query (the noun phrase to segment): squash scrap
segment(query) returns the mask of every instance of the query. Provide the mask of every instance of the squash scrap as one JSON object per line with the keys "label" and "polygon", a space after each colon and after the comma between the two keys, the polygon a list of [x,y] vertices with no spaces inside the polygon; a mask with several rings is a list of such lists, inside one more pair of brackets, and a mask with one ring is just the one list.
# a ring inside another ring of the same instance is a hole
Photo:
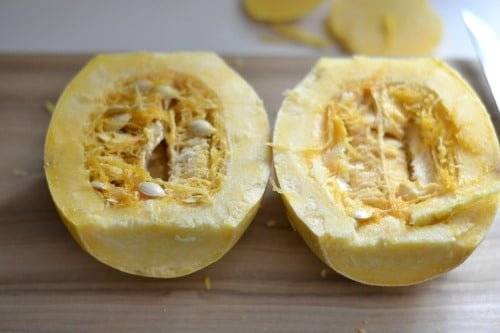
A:
{"label": "squash scrap", "polygon": [[293,41],[303,44],[318,48],[324,48],[328,46],[328,42],[324,39],[313,34],[301,28],[294,25],[286,24],[273,24],[272,26],[273,30],[282,36]]}
{"label": "squash scrap", "polygon": [[430,53],[439,43],[442,33],[442,24],[440,18],[433,10],[427,0],[409,0],[405,1],[393,0],[334,0],[328,20],[328,27],[334,38],[349,52],[368,55],[422,55]]}
{"label": "squash scrap", "polygon": [[[325,48],[328,44],[327,40],[312,33],[290,22],[295,21],[304,17],[323,2],[323,0],[294,0],[290,1],[284,0],[243,0],[243,5],[247,14],[254,20],[270,24],[270,28],[280,36],[292,41],[317,48]],[[280,41],[272,36],[267,35],[262,38],[263,42],[276,43]]]}
{"label": "squash scrap", "polygon": [[323,0],[243,0],[243,5],[246,12],[249,16],[255,20],[260,21],[274,23],[280,23],[294,21],[303,17],[308,14],[323,2]]}

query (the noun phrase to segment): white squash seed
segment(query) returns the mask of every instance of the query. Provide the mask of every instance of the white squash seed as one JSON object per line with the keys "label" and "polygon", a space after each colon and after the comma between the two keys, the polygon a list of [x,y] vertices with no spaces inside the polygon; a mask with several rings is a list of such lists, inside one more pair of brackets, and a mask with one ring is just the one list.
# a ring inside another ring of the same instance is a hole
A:
{"label": "white squash seed", "polygon": [[119,113],[110,118],[109,121],[105,123],[104,130],[109,131],[118,131],[124,127],[130,120],[132,118],[131,114],[127,113]]}
{"label": "white squash seed", "polygon": [[193,204],[199,202],[199,199],[196,197],[188,197],[182,201],[185,203],[188,204]]}
{"label": "white squash seed", "polygon": [[156,92],[161,94],[166,100],[175,99],[173,98],[177,99],[180,98],[180,94],[179,93],[176,89],[166,85],[160,85],[162,86],[157,86],[155,89]]}
{"label": "white squash seed", "polygon": [[98,140],[104,143],[105,143],[111,140],[111,136],[107,135],[109,134],[103,133],[97,133],[96,136]]}
{"label": "white squash seed", "polygon": [[191,133],[196,136],[201,137],[207,137],[212,135],[215,134],[216,130],[208,121],[199,119],[200,120],[194,120],[194,121],[190,123],[189,128]]}
{"label": "white squash seed", "polygon": [[150,197],[161,197],[166,195],[166,194],[162,187],[156,183],[145,181],[146,182],[141,182],[138,186],[139,191],[143,194]]}
{"label": "white squash seed", "polygon": [[368,219],[373,216],[373,212],[365,209],[358,209],[354,211],[353,217],[357,219],[363,220]]}
{"label": "white squash seed", "polygon": [[109,204],[113,205],[118,204],[118,200],[115,198],[109,197],[111,198],[107,198],[106,200],[106,203]]}
{"label": "white squash seed", "polygon": [[102,182],[98,180],[94,180],[91,182],[91,186],[96,189],[99,190],[106,190],[107,186]]}

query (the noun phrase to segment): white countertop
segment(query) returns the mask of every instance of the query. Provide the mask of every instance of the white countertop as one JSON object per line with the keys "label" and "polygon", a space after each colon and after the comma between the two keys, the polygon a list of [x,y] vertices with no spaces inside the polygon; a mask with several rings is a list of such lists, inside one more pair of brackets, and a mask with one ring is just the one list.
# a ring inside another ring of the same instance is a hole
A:
{"label": "white countertop", "polygon": [[[262,36],[274,34],[265,26],[250,20],[245,15],[238,0],[214,0],[208,1],[186,0],[182,1],[166,0],[88,0],[84,1],[66,0],[2,0],[0,4],[0,53],[82,53],[117,52],[143,50],[155,51],[196,50],[211,50],[222,54],[245,55],[342,55],[342,50],[334,44],[323,51],[291,42],[273,43],[264,42]],[[474,58],[475,54],[470,43],[460,15],[461,9],[467,9],[476,14],[493,27],[500,36],[500,0],[430,0],[433,6],[444,22],[444,35],[441,43],[433,55],[444,58]],[[323,4],[308,17],[300,22],[301,26],[319,34],[327,35],[323,30],[323,22],[332,1],[326,0]]]}

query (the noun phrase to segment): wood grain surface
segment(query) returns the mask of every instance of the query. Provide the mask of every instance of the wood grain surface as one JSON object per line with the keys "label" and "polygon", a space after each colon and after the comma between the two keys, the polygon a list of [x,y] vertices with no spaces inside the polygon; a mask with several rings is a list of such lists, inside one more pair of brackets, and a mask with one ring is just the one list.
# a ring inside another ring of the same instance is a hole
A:
{"label": "wood grain surface", "polygon": [[[119,272],[98,262],[78,247],[59,219],[49,195],[42,166],[44,139],[50,116],[42,106],[47,101],[55,102],[65,85],[91,56],[85,55],[0,55],[0,332],[371,332],[498,332],[500,328],[500,220],[496,222],[481,245],[463,265],[449,273],[434,280],[412,287],[386,288],[367,286],[351,281],[326,268],[311,252],[289,224],[279,197],[271,191],[267,192],[261,210],[239,243],[217,263],[186,277],[168,280],[138,277]],[[254,57],[226,57],[227,61],[253,85],[264,101],[272,124],[285,90],[292,87],[304,76],[315,60],[311,58],[289,59]],[[476,63],[465,61],[449,61],[467,77],[488,106],[494,109]],[[207,290],[204,280],[208,276],[211,280],[211,289]]]}

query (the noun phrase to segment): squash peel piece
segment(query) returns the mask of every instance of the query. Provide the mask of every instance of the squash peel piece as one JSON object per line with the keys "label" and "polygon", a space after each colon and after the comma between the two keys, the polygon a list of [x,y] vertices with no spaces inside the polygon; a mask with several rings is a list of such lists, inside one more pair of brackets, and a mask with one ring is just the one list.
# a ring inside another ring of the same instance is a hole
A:
{"label": "squash peel piece", "polygon": [[218,56],[208,52],[102,54],[92,59],[68,85],[59,100],[52,116],[45,143],[45,172],[51,194],[62,220],[81,247],[103,263],[125,272],[146,276],[167,278],[189,274],[218,260],[236,243],[255,215],[264,192],[270,171],[269,124],[262,102],[253,89]]}
{"label": "squash peel piece", "polygon": [[356,54],[373,55],[423,55],[431,53],[441,40],[442,30],[442,24],[440,18],[433,10],[427,0],[411,0],[407,1],[389,0],[334,0],[327,23],[331,35],[348,51]]}
{"label": "squash peel piece", "polygon": [[280,23],[294,21],[303,17],[308,14],[323,2],[323,0],[243,0],[243,5],[246,12],[253,20],[272,23]]}
{"label": "squash peel piece", "polygon": [[282,36],[293,41],[303,44],[311,46],[317,48],[325,48],[328,46],[328,42],[324,39],[313,34],[303,29],[293,25],[287,24],[274,24],[270,27],[276,32]]}
{"label": "squash peel piece", "polygon": [[288,92],[276,119],[273,142],[273,156],[276,179],[291,222],[315,254],[336,271],[354,280],[367,284],[389,286],[414,284],[431,279],[456,267],[468,257],[484,237],[496,213],[500,187],[500,152],[497,137],[486,109],[476,94],[457,72],[439,60],[427,58],[401,59],[355,57],[351,59],[320,59],[310,72],[295,88]]}

